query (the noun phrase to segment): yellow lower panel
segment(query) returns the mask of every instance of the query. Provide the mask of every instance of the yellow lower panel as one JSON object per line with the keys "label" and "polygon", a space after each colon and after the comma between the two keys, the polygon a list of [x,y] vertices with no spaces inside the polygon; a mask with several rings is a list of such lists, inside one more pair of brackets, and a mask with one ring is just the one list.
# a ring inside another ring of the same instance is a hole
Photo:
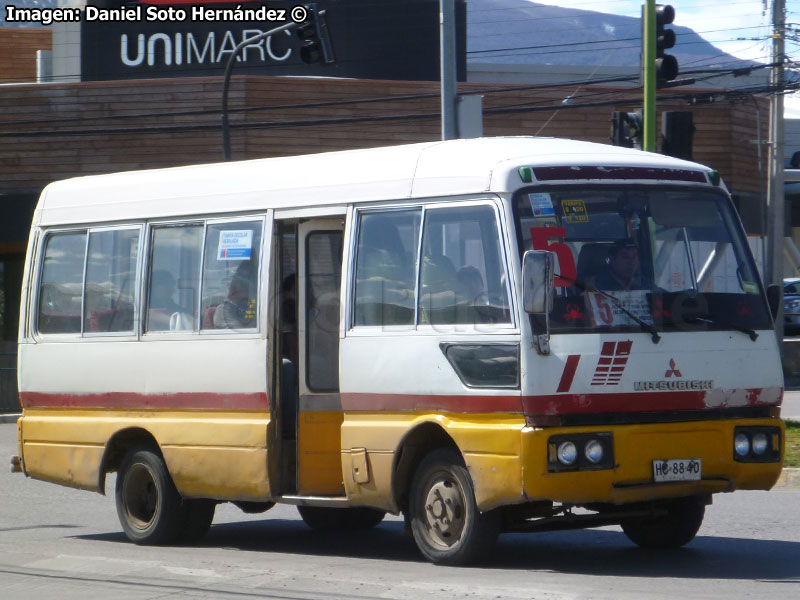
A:
{"label": "yellow lower panel", "polygon": [[[784,426],[779,419],[756,420],[733,420],[644,425],[630,425],[606,427],[527,429],[523,432],[525,494],[530,498],[580,504],[595,502],[624,503],[695,494],[723,492],[739,489],[771,489],[781,472],[781,463],[741,463],[733,460],[733,429],[738,425]],[[547,471],[547,442],[550,436],[560,434],[607,432],[613,433],[615,468],[606,470],[552,473]],[[653,460],[673,459],[701,459],[703,480],[697,482],[653,483]]]}
{"label": "yellow lower panel", "polygon": [[346,488],[350,499],[355,504],[369,506],[395,513],[396,509],[391,497],[391,490],[386,483],[391,481],[391,476],[394,457],[394,453],[375,451],[366,454],[369,477],[368,482],[356,482],[353,470],[353,454],[349,451],[342,451],[342,464]]}
{"label": "yellow lower panel", "polygon": [[263,450],[242,448],[198,447],[163,447],[162,452],[176,486],[185,497],[227,499],[261,501],[270,496],[267,474],[266,456]]}
{"label": "yellow lower panel", "polygon": [[[437,425],[454,441],[462,454],[473,479],[478,507],[484,511],[500,505],[524,502],[520,459],[521,447],[521,433],[525,421],[519,414],[464,414],[404,411],[393,413],[347,413],[342,428],[342,458],[347,496],[356,503],[397,511],[393,496],[394,461],[398,451],[414,434],[418,427]],[[372,480],[367,484],[357,484],[352,475],[352,450],[366,447]]]}
{"label": "yellow lower panel", "polygon": [[270,495],[267,473],[267,435],[268,417],[260,413],[209,411],[150,411],[66,410],[45,409],[25,412],[20,424],[25,472],[32,477],[70,486],[99,491],[100,466],[107,445],[114,435],[124,430],[139,429],[146,431],[156,440],[180,493],[190,496],[204,496],[222,499],[267,499]]}
{"label": "yellow lower panel", "polygon": [[489,510],[504,505],[525,502],[522,485],[522,471],[520,467],[521,462],[519,456],[509,456],[478,454],[467,454],[465,458],[474,487],[477,505],[481,511]]}
{"label": "yellow lower panel", "polygon": [[104,447],[99,445],[92,446],[57,443],[23,442],[23,454],[26,473],[33,478],[91,491],[103,491],[98,489],[98,470],[104,451]]}
{"label": "yellow lower panel", "polygon": [[298,439],[298,491],[299,495],[322,496],[344,496],[341,455],[341,428],[343,420],[343,412],[301,412],[299,416]]}

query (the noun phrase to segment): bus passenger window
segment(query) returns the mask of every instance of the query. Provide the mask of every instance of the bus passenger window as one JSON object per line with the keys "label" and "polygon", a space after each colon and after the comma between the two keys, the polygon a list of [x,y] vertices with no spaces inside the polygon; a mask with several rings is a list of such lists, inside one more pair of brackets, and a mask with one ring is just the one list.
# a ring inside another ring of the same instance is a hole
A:
{"label": "bus passenger window", "polygon": [[510,322],[510,314],[504,262],[494,208],[485,206],[478,206],[438,208],[427,210],[423,230],[419,309],[421,323],[434,324],[489,324]]}
{"label": "bus passenger window", "polygon": [[415,279],[420,218],[421,210],[370,212],[361,215],[358,238],[355,292],[354,325],[373,326],[414,325]]}
{"label": "bus passenger window", "polygon": [[84,331],[90,333],[133,332],[134,320],[134,300],[139,239],[139,228],[90,232],[86,273],[84,309]]}
{"label": "bus passenger window", "polygon": [[71,233],[47,236],[40,284],[38,304],[38,331],[44,334],[67,333],[81,333],[81,311],[86,232]]}
{"label": "bus passenger window", "polygon": [[197,331],[199,319],[199,305],[198,300],[200,273],[200,255],[202,244],[203,227],[199,225],[153,227],[150,272],[148,283],[148,300],[145,331]]}
{"label": "bus passenger window", "polygon": [[258,270],[261,241],[262,221],[229,222],[210,224],[207,229],[203,272],[202,329],[251,329],[257,327]]}

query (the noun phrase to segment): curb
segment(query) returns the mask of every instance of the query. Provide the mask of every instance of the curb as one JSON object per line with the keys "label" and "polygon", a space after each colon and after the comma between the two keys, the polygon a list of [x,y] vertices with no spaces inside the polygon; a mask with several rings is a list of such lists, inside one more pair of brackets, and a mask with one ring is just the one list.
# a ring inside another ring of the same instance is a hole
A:
{"label": "curb", "polygon": [[784,468],[781,473],[778,480],[773,489],[780,490],[778,489],[791,490],[800,490],[800,468]]}
{"label": "curb", "polygon": [[0,423],[15,423],[21,417],[21,413],[14,413],[8,414],[0,413]]}

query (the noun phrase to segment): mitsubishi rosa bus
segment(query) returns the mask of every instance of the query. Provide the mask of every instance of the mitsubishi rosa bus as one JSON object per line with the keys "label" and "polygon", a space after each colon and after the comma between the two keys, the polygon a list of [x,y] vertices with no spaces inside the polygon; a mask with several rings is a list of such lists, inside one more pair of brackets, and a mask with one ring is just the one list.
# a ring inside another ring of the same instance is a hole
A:
{"label": "mitsubishi rosa bus", "polygon": [[248,512],[266,511],[276,503],[296,504],[303,520],[313,528],[364,528],[378,525],[386,513],[403,514],[422,555],[438,564],[465,564],[482,558],[500,533],[617,525],[640,547],[675,548],[693,540],[715,493],[771,489],[781,472],[785,431],[779,416],[784,386],[770,305],[730,198],[717,173],[698,164],[617,147],[559,139],[518,137],[474,139],[83,177],[53,183],[44,190],[33,218],[22,292],[18,375],[22,414],[12,468],[32,478],[103,493],[108,473],[115,473],[116,508],[126,536],[138,544],[165,544],[196,540],[210,528],[217,503],[231,502]]}

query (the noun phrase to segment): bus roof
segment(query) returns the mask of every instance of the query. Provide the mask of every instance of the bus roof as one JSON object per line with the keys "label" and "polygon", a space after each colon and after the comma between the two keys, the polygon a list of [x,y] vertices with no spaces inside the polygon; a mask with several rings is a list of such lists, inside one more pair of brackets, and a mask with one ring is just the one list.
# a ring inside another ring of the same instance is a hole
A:
{"label": "bus roof", "polygon": [[[55,182],[45,188],[34,216],[34,224],[43,226],[108,221],[117,221],[226,212],[260,211],[269,208],[306,208],[362,202],[497,192],[511,192],[525,184],[520,175],[519,167],[550,169],[550,179],[574,180],[575,167],[590,167],[581,180],[616,179],[653,181],[678,180],[706,183],[707,168],[697,164],[655,154],[601,144],[552,138],[522,137],[502,137],[430,142],[388,147],[189,166],[81,177]],[[607,173],[602,178],[590,174],[599,172]],[[615,168],[618,175],[607,176]],[[650,176],[641,177],[649,168]]]}

